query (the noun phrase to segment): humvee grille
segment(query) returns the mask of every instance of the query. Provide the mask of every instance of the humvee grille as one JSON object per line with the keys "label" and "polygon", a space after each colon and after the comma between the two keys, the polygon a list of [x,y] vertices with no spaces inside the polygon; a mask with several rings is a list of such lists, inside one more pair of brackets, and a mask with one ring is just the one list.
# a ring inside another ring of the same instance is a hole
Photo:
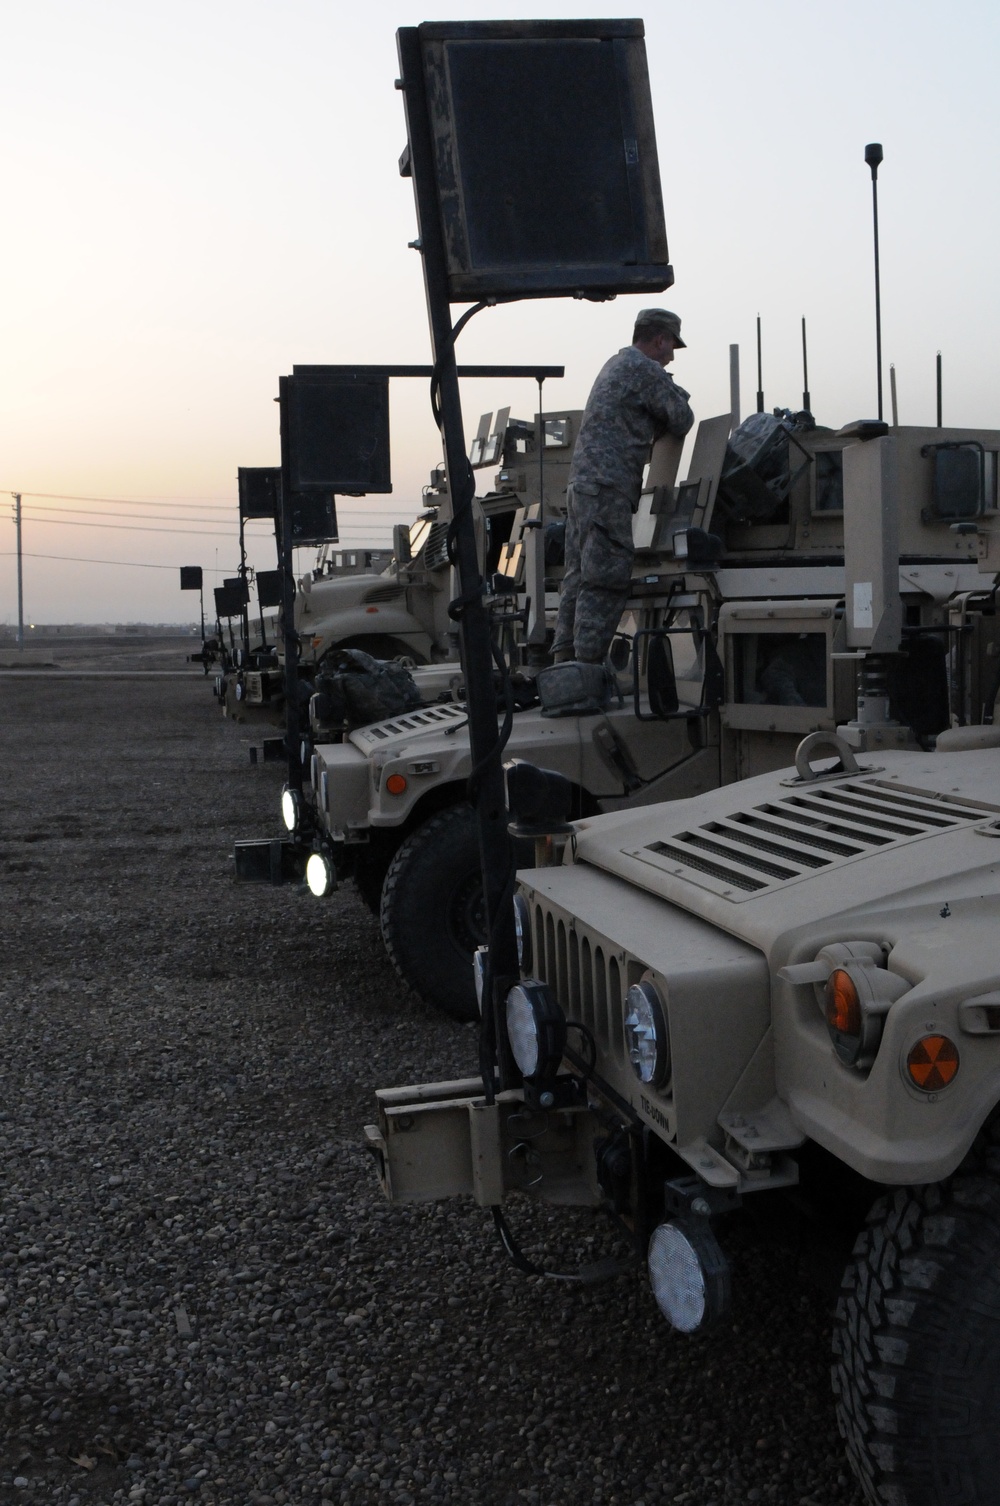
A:
{"label": "humvee grille", "polygon": [[625,989],[642,972],[638,965],[629,966],[621,954],[584,934],[580,936],[575,924],[569,924],[536,902],[533,917],[536,975],[547,982],[567,1014],[587,1027],[600,1045],[620,1058],[624,1050],[624,1034],[621,1004]]}
{"label": "humvee grille", "polygon": [[934,791],[902,788],[879,779],[870,778],[800,790],[695,828],[684,829],[629,854],[715,891],[736,902],[805,877],[809,872],[841,865],[865,854],[980,822],[998,807],[958,800]]}

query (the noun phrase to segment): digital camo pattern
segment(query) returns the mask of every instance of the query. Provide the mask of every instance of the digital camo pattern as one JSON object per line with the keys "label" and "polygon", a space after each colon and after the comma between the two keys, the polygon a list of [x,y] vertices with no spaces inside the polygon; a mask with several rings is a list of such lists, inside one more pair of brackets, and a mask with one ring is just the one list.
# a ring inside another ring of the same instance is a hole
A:
{"label": "digital camo pattern", "polygon": [[604,363],[590,394],[574,452],[568,488],[565,568],[553,650],[562,656],[571,648],[576,659],[599,663],[607,654],[626,602],[633,558],[632,515],[638,507],[643,473],[653,440],[668,432],[683,437],[694,422],[687,395],[657,363],[630,345]]}
{"label": "digital camo pattern", "polygon": [[579,486],[616,487],[630,498],[633,511],[637,507],[645,468],[653,441],[667,432],[683,437],[692,426],[693,418],[686,391],[678,386],[663,368],[635,346],[627,346],[608,360],[599,373],[589,396],[574,451],[569,480]]}
{"label": "digital camo pattern", "polygon": [[567,499],[566,560],[553,648],[557,654],[572,647],[574,658],[596,664],[606,657],[627,599],[633,556],[631,497],[611,486],[584,490],[569,486]]}

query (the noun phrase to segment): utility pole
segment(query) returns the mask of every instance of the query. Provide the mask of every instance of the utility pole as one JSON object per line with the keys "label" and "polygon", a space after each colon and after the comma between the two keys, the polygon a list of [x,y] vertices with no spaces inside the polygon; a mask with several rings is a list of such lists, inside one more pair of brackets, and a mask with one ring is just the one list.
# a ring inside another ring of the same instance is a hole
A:
{"label": "utility pole", "polygon": [[23,596],[22,534],[22,521],[21,494],[14,493],[16,536],[18,613],[18,624],[17,643],[19,650],[23,651],[24,641]]}

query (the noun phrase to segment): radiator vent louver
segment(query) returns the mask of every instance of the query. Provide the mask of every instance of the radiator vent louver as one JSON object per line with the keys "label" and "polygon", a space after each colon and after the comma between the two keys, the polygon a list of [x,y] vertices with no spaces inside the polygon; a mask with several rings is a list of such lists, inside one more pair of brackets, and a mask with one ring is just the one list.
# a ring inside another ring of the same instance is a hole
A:
{"label": "radiator vent louver", "polygon": [[820,871],[840,866],[866,854],[982,822],[997,807],[957,800],[930,790],[910,790],[873,778],[801,790],[671,835],[628,854],[736,901],[771,891]]}
{"label": "radiator vent louver", "polygon": [[394,583],[385,583],[370,587],[362,596],[362,604],[387,603],[399,600],[405,596],[405,586]]}
{"label": "radiator vent louver", "polygon": [[374,723],[352,734],[350,740],[365,753],[392,738],[411,733],[435,730],[467,720],[468,713],[465,706],[452,702],[448,702],[424,707],[379,723]]}
{"label": "radiator vent louver", "polygon": [[449,525],[449,521],[438,521],[431,525],[423,552],[423,565],[430,571],[448,563],[447,540]]}

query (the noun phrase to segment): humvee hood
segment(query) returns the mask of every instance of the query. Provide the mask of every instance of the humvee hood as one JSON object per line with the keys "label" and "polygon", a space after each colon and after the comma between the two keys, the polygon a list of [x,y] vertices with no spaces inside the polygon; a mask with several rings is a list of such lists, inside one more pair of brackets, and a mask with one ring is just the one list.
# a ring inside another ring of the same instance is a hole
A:
{"label": "humvee hood", "polygon": [[995,749],[946,754],[895,752],[863,757],[857,774],[802,780],[791,770],[757,777],[692,799],[605,815],[578,823],[574,860],[600,868],[766,948],[769,938],[822,915],[947,900],[994,890],[1000,865],[1000,756]]}

